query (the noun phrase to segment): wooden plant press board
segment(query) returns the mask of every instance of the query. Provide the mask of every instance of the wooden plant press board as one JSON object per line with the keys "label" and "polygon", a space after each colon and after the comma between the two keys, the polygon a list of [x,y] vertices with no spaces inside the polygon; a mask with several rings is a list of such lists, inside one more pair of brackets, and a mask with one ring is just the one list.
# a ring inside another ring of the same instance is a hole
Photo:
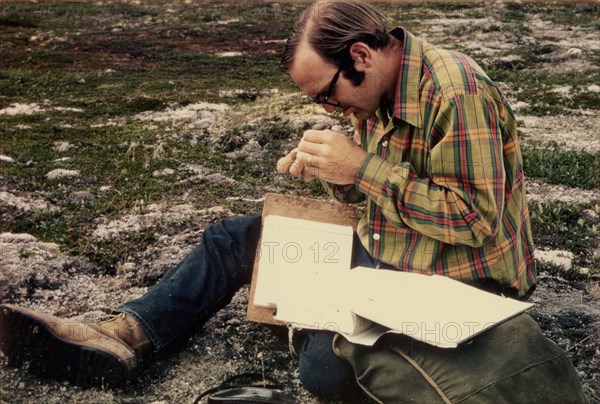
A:
{"label": "wooden plant press board", "polygon": [[[320,200],[302,197],[289,196],[270,193],[265,196],[262,215],[262,219],[269,215],[274,215],[340,225],[352,226],[355,231],[358,218],[358,208],[354,205],[347,205],[334,201]],[[270,308],[260,307],[254,305],[254,296],[256,288],[256,282],[259,269],[259,254],[254,265],[247,314],[247,318],[251,321],[270,324],[283,325],[281,322],[274,319],[275,310]],[[259,240],[258,248],[261,249],[261,241]],[[261,252],[257,250],[257,254]]]}

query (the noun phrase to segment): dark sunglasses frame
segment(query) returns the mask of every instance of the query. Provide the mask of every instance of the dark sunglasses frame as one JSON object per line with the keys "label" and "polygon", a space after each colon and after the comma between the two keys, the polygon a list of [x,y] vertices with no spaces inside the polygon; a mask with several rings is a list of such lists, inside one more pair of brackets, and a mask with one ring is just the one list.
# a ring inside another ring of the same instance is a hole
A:
{"label": "dark sunglasses frame", "polygon": [[334,90],[340,75],[342,68],[339,68],[335,75],[334,75],[326,92],[323,98],[318,97],[316,98],[307,97],[309,101],[321,105],[328,105],[336,107],[340,106],[340,103],[333,103],[328,101]]}

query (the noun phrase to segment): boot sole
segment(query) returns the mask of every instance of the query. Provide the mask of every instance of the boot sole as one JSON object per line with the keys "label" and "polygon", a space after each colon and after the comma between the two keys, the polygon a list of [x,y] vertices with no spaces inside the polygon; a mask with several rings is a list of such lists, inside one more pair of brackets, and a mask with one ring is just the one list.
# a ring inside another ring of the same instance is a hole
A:
{"label": "boot sole", "polygon": [[8,365],[12,367],[21,367],[28,362],[28,372],[38,376],[62,381],[66,380],[72,384],[84,387],[102,387],[112,388],[124,386],[127,376],[125,368],[114,355],[108,352],[62,339],[40,320],[28,314],[9,307],[0,307],[0,348],[8,358]]}

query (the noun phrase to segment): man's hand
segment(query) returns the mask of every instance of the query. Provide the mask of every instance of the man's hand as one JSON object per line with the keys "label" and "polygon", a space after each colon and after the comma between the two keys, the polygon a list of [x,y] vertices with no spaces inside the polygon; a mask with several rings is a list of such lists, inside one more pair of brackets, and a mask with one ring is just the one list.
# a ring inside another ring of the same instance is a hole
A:
{"label": "man's hand", "polygon": [[[322,179],[328,182],[342,185],[353,184],[367,154],[363,149],[346,136],[329,130],[308,130],[304,134],[296,150],[293,163],[289,171],[292,175]],[[293,172],[297,169],[302,169],[297,172]]]}
{"label": "man's hand", "polygon": [[305,165],[297,159],[298,148],[294,148],[289,154],[282,158],[278,160],[277,165],[277,172],[283,174],[290,174],[293,176],[302,178],[306,180],[311,180],[317,178],[305,169]]}

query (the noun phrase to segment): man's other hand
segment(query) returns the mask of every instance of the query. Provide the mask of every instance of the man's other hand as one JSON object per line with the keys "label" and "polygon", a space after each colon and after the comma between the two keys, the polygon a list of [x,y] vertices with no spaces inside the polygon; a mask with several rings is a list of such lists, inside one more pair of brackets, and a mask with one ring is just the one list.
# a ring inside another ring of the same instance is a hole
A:
{"label": "man's other hand", "polygon": [[298,148],[294,148],[289,154],[278,160],[277,165],[277,172],[283,174],[289,174],[296,177],[302,178],[306,180],[311,180],[317,178],[305,169],[305,165],[297,159]]}

